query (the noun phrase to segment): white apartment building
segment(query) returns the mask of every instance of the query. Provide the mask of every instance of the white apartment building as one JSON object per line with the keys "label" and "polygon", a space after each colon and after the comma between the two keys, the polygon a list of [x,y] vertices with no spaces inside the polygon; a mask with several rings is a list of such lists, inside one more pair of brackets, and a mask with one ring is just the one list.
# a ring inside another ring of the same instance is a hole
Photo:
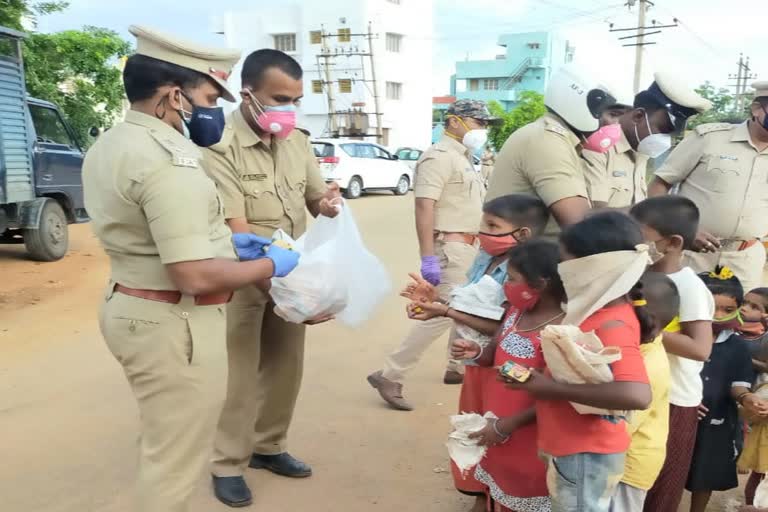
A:
{"label": "white apartment building", "polygon": [[[336,35],[340,29],[349,29],[352,35],[350,42],[340,42],[338,37],[325,37],[329,53],[368,53],[368,39],[353,34],[367,33],[369,21],[372,27],[376,80],[382,116],[383,144],[393,149],[402,146],[426,148],[431,142],[432,93],[433,0],[289,0],[278,2],[271,0],[253,0],[249,9],[224,12],[213,20],[213,30],[224,35],[226,46],[243,49],[244,57],[256,49],[273,48],[287,52],[299,61],[304,70],[304,98],[299,109],[298,125],[310,131],[312,137],[329,136],[330,130],[326,92],[313,90],[313,81],[321,80],[323,87],[333,87],[336,110],[357,110],[374,114],[373,82],[363,82],[371,79],[370,58],[358,56],[340,56],[327,59],[332,64],[329,81],[325,75],[321,57],[322,45],[311,43],[310,32],[319,30]],[[240,65],[233,70],[230,82],[236,89],[240,86]],[[368,115],[369,133],[376,134],[376,115]],[[336,120],[343,129],[349,121],[350,117],[339,115]],[[347,87],[351,84],[351,90],[342,93],[338,80],[344,80]]]}

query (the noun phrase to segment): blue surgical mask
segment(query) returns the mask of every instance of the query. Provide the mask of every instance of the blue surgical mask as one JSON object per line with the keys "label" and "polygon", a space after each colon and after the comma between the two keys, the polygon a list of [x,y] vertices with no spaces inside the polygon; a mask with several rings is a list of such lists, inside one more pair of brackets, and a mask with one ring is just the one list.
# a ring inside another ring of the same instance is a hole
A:
{"label": "blue surgical mask", "polygon": [[[203,147],[209,147],[219,142],[223,133],[225,125],[225,116],[221,107],[204,107],[196,106],[186,94],[182,94],[193,106],[193,111],[190,113],[182,109],[180,112],[186,133],[184,135],[191,139],[197,145]],[[188,119],[185,114],[189,114]]]}
{"label": "blue surgical mask", "polygon": [[296,106],[292,104],[284,105],[273,106],[263,105],[263,110],[267,112],[296,112]]}

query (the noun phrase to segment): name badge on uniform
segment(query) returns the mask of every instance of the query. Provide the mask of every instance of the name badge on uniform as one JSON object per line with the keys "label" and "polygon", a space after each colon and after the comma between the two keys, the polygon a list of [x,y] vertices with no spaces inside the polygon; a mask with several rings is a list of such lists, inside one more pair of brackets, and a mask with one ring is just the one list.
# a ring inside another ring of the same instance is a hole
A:
{"label": "name badge on uniform", "polygon": [[738,157],[733,155],[719,155],[720,160],[738,161]]}
{"label": "name badge on uniform", "polygon": [[245,181],[264,181],[268,178],[266,174],[245,174],[243,175],[242,176],[242,180]]}
{"label": "name badge on uniform", "polygon": [[612,172],[612,176],[615,177],[623,177],[627,176],[627,172],[625,171],[619,170],[615,170]]}

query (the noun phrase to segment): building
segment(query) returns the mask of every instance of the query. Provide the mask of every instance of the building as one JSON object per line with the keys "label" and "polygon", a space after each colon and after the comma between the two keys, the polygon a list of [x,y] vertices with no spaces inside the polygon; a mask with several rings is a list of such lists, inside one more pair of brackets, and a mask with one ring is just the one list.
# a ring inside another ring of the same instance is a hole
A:
{"label": "building", "polygon": [[[383,137],[383,144],[392,148],[403,146],[425,147],[430,143],[432,83],[432,0],[326,0],[319,2],[253,0],[248,10],[228,11],[213,20],[215,31],[224,35],[227,46],[244,49],[244,56],[257,49],[274,48],[290,54],[299,61],[304,69],[304,96],[299,110],[298,123],[315,137],[332,135],[327,89],[331,88],[335,101],[334,110],[344,112],[334,116],[340,136],[348,136],[356,128],[368,128],[367,133],[376,134],[377,117],[375,113],[374,85],[379,94]],[[372,40],[375,69],[371,69],[368,39],[359,35],[367,33],[369,21],[375,36]],[[230,80],[233,86],[240,88],[240,68],[238,64]],[[327,36],[318,39],[318,30]],[[377,82],[371,82],[374,70]],[[325,73],[325,61],[330,72]]]}
{"label": "building", "polygon": [[498,44],[505,49],[505,53],[498,55],[494,60],[464,60],[456,63],[456,73],[451,78],[451,95],[459,99],[474,99],[486,101],[496,100],[508,111],[515,107],[519,93],[523,91],[535,91],[543,94],[546,89],[551,72],[564,64],[572,61],[575,49],[569,43],[551,32],[531,32],[527,33],[504,34],[499,37]]}

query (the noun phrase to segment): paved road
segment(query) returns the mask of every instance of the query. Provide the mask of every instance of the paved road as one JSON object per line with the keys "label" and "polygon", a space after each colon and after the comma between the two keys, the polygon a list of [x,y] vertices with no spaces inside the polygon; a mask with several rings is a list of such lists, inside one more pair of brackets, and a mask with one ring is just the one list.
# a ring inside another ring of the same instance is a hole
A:
{"label": "paved road", "polygon": [[[96,325],[96,310],[109,266],[86,224],[72,227],[72,253],[61,262],[42,264],[26,261],[21,247],[0,246],[0,461],[0,509],[4,512],[132,512],[132,479],[135,467],[137,412],[120,369],[103,344]],[[320,326],[310,329],[304,385],[291,437],[291,451],[314,465],[315,476],[305,481],[291,481],[251,470],[246,475],[256,497],[252,510],[279,512],[310,510],[318,512],[361,511],[444,512],[463,511],[469,506],[453,492],[443,445],[448,428],[446,416],[454,411],[458,389],[441,385],[444,346],[435,346],[409,383],[408,392],[419,409],[410,413],[386,410],[364,380],[367,373],[378,368],[385,353],[406,331],[409,322],[404,318],[402,300],[393,295],[365,328],[355,332],[338,325]],[[368,196],[353,203],[353,209],[369,246],[386,263],[398,287],[418,262],[412,216],[412,197]],[[193,511],[229,511],[211,498],[208,480],[202,479]]]}

